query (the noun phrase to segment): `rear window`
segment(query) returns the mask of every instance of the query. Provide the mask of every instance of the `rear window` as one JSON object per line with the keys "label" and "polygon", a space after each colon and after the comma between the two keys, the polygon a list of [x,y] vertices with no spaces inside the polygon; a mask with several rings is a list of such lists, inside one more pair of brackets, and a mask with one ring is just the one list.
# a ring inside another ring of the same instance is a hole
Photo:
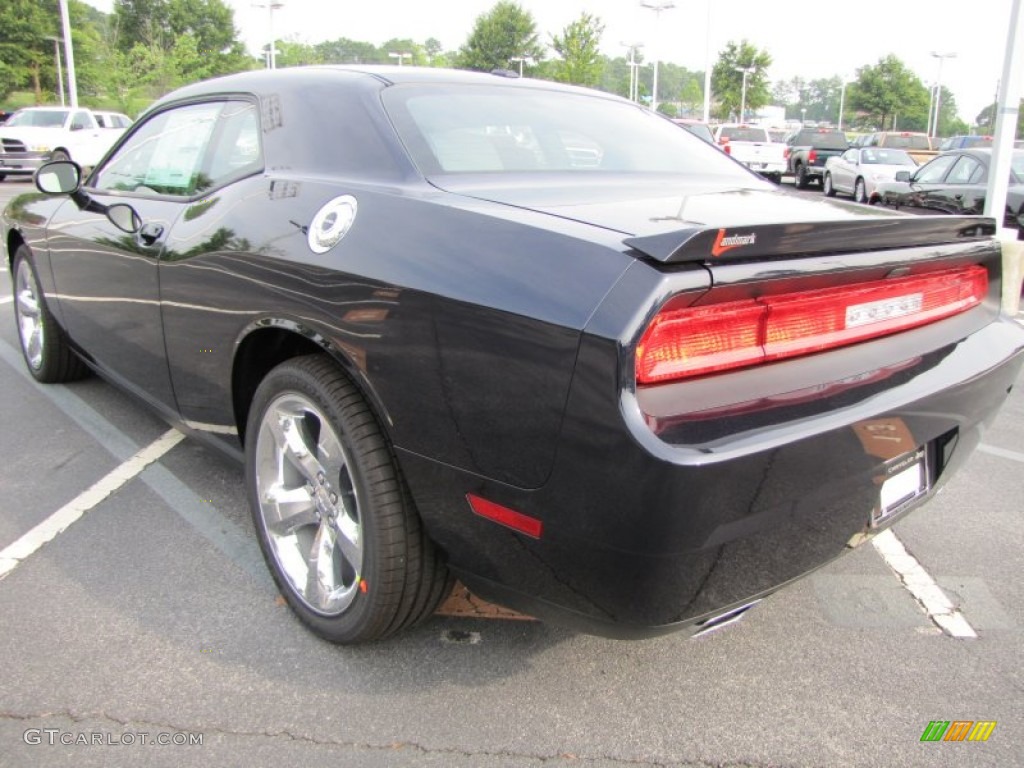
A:
{"label": "rear window", "polygon": [[922,150],[927,150],[931,149],[929,137],[925,135],[894,135],[890,134],[884,138],[884,146],[891,148]]}
{"label": "rear window", "polygon": [[610,172],[718,175],[749,182],[749,175],[718,150],[670,122],[635,105],[604,97],[522,86],[459,85],[408,85],[388,87],[383,94],[385,107],[414,162],[424,175],[463,173]]}
{"label": "rear window", "polygon": [[743,126],[722,126],[719,137],[728,139],[733,141],[765,142],[769,141],[766,130],[762,128]]}
{"label": "rear window", "polygon": [[833,131],[818,129],[806,129],[798,132],[790,143],[795,146],[809,146],[819,149],[847,149],[849,145],[845,133],[838,131]]}
{"label": "rear window", "polygon": [[28,109],[17,111],[5,124],[10,127],[62,127],[69,113],[67,110],[41,110]]}

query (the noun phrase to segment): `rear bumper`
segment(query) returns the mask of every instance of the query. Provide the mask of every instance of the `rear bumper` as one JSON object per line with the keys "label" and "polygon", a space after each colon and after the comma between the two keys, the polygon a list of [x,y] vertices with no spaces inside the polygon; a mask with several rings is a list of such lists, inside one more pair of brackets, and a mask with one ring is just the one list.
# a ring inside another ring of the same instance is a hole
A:
{"label": "rear bumper", "polygon": [[[574,383],[554,472],[545,487],[526,492],[409,456],[401,456],[414,494],[433,537],[449,554],[453,569],[479,594],[528,613],[597,634],[619,637],[643,637],[687,626],[771,592],[832,560],[869,532],[872,512],[879,504],[879,485],[890,462],[864,441],[866,424],[897,424],[907,451],[922,446],[929,455],[930,492],[886,519],[883,528],[928,500],[966,459],[1016,380],[1024,360],[1024,330],[1009,321],[996,321],[956,342],[923,355],[909,355],[902,363],[774,402],[752,402],[734,412],[666,420],[654,426],[643,410],[652,406],[627,392],[611,403],[604,381],[580,378]],[[474,516],[465,504],[450,504],[469,491],[544,521],[542,538],[532,539]],[[583,370],[604,370],[615,350],[590,337],[581,350],[579,365]],[[799,365],[841,369],[847,349],[797,361]],[[882,342],[914,350],[935,327],[898,335]],[[737,391],[750,384],[751,372],[715,377],[716,388]],[[684,387],[671,395],[684,401],[698,390]]]}

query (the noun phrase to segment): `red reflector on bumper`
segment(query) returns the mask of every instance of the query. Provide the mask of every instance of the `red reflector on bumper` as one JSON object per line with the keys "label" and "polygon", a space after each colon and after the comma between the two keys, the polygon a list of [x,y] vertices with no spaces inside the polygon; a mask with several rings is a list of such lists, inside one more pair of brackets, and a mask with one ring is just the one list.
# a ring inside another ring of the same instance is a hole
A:
{"label": "red reflector on bumper", "polygon": [[467,494],[467,500],[475,514],[512,529],[537,539],[541,537],[543,525],[542,521],[472,494]]}
{"label": "red reflector on bumper", "polygon": [[974,266],[923,275],[695,307],[661,310],[646,330],[636,350],[636,379],[639,384],[649,384],[713,373],[826,350],[924,325],[960,313],[981,303],[988,291],[988,274],[984,267]]}

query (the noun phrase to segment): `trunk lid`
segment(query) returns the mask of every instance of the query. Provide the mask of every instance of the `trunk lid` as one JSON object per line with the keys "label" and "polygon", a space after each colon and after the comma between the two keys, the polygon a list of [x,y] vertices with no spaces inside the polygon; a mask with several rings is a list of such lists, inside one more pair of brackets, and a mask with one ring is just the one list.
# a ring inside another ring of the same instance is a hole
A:
{"label": "trunk lid", "polygon": [[794,257],[954,243],[990,238],[995,232],[994,220],[972,216],[922,217],[830,199],[812,200],[779,190],[775,186],[753,178],[747,187],[737,188],[734,180],[653,178],[649,175],[617,177],[594,173],[581,180],[580,175],[509,179],[508,175],[473,178],[451,177],[432,179],[433,184],[455,194],[542,213],[621,233],[625,244],[646,257],[666,264],[699,261],[711,263],[752,258]]}

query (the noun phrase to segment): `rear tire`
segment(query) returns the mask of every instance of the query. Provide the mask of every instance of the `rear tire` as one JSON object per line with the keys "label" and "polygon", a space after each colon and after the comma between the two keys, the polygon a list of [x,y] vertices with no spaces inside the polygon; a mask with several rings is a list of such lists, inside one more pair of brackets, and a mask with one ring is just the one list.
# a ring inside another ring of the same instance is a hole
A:
{"label": "rear tire", "polygon": [[324,354],[291,359],[273,369],[259,385],[249,414],[246,436],[246,480],[250,505],[261,549],[278,587],[297,616],[318,635],[334,643],[355,643],[382,638],[427,619],[452,587],[447,569],[426,533],[407,490],[390,447],[370,407],[345,374]]}
{"label": "rear tire", "polygon": [[836,197],[836,191],[833,186],[830,173],[826,173],[823,178],[823,192],[826,197]]}
{"label": "rear tire", "polygon": [[797,188],[802,190],[810,187],[810,178],[807,173],[805,165],[801,164],[797,164],[796,173],[796,184]]}
{"label": "rear tire", "polygon": [[65,333],[49,311],[38,281],[30,249],[24,244],[17,248],[13,263],[15,316],[23,358],[31,375],[40,383],[58,383],[76,380],[88,375],[89,370],[72,349]]}
{"label": "rear tire", "polygon": [[52,152],[50,159],[51,162],[58,161],[68,161],[71,159],[69,153],[61,149],[59,149]]}

